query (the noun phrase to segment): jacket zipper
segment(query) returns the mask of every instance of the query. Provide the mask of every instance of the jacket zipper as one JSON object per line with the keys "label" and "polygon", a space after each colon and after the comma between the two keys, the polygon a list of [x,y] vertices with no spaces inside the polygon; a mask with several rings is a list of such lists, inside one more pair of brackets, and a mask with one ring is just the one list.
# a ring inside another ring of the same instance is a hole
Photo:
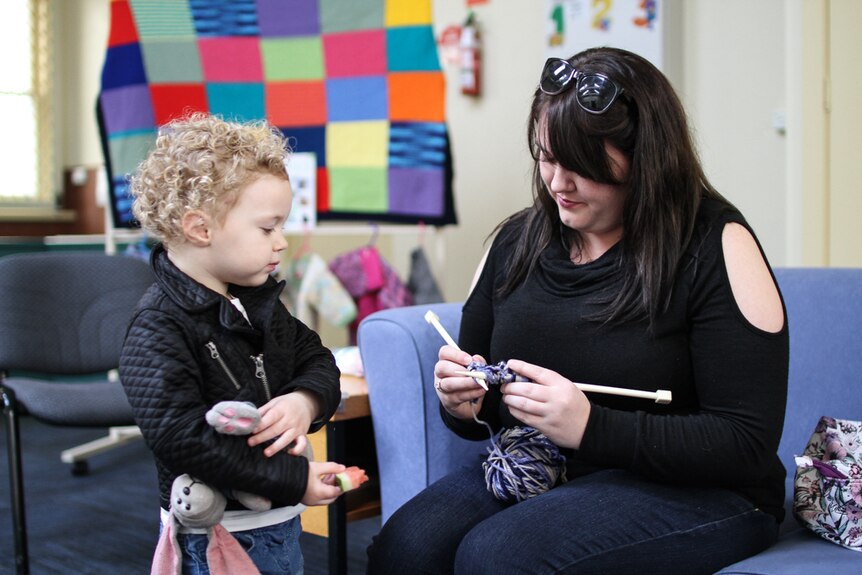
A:
{"label": "jacket zipper", "polygon": [[263,364],[263,354],[256,356],[250,356],[256,367],[254,376],[261,380],[268,402],[272,399],[267,376]]}
{"label": "jacket zipper", "polygon": [[225,373],[238,391],[242,388],[233,374],[230,370],[221,356],[214,342],[211,341],[205,344],[210,353],[212,358],[216,360],[222,368]]}

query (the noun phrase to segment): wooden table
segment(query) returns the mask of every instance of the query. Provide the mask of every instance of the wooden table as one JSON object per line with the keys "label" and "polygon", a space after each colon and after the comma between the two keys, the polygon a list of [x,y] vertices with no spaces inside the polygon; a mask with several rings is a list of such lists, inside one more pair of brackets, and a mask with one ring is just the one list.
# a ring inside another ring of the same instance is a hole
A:
{"label": "wooden table", "polygon": [[365,485],[340,497],[331,505],[310,507],[302,515],[303,531],[328,538],[329,573],[335,575],[346,575],[347,560],[346,522],[380,515],[379,485],[377,481],[376,456],[371,425],[371,416],[365,379],[356,376],[342,375],[341,384],[343,399],[337,412],[324,427],[309,437],[317,461],[333,461],[347,465],[358,464],[366,470],[370,479]]}

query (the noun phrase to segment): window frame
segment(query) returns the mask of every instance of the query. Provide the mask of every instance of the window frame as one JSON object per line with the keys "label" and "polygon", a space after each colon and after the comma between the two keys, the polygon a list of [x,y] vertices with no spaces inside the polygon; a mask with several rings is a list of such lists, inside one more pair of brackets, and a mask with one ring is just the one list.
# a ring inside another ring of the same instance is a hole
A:
{"label": "window frame", "polygon": [[53,57],[54,19],[53,0],[28,0],[30,14],[31,36],[31,85],[28,91],[6,93],[27,96],[32,100],[34,114],[32,128],[35,132],[36,147],[35,178],[35,187],[34,194],[25,196],[6,196],[0,190],[0,208],[55,208],[57,203],[57,193],[55,189],[54,140],[55,135],[53,89]]}

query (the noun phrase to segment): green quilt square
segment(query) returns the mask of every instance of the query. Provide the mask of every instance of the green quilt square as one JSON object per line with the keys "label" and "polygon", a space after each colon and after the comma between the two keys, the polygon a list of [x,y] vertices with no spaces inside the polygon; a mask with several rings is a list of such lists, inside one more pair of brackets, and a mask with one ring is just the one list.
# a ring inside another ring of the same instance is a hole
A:
{"label": "green quilt square", "polygon": [[365,0],[360,2],[356,0],[319,0],[320,24],[322,33],[328,33],[374,29],[380,29],[385,27],[385,0]]}
{"label": "green quilt square", "polygon": [[268,81],[291,80],[320,80],[324,78],[323,50],[320,37],[304,37],[300,38],[272,39],[261,38],[261,52],[263,60],[264,78]]}
{"label": "green quilt square", "polygon": [[127,133],[122,136],[111,137],[108,142],[114,178],[129,174],[135,171],[140,163],[148,154],[155,143],[157,134],[153,129],[134,134]]}
{"label": "green quilt square", "polygon": [[193,39],[182,39],[176,40],[159,38],[140,43],[148,82],[153,83],[195,83],[203,81],[202,69],[197,45]]}
{"label": "green quilt square", "polygon": [[329,211],[342,211],[364,213],[384,213],[388,210],[387,172],[386,168],[333,168],[329,167]]}
{"label": "green quilt square", "polygon": [[139,37],[142,41],[156,37],[185,38],[194,38],[196,34],[192,13],[188,2],[173,0],[130,0]]}

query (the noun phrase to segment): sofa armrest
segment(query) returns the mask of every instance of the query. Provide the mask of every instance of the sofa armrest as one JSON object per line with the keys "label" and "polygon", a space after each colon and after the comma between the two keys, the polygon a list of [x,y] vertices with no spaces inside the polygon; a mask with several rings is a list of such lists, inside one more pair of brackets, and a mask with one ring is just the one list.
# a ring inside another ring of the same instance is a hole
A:
{"label": "sofa armrest", "polygon": [[433,386],[433,371],[439,348],[445,343],[435,329],[424,320],[425,313],[430,309],[436,313],[445,329],[456,339],[459,330],[462,303],[444,303],[388,309],[374,313],[363,320],[358,329],[358,344],[368,387],[378,462],[383,523],[398,508],[428,485],[464,464],[478,464],[488,444],[461,439],[445,427],[439,413],[439,401]]}

